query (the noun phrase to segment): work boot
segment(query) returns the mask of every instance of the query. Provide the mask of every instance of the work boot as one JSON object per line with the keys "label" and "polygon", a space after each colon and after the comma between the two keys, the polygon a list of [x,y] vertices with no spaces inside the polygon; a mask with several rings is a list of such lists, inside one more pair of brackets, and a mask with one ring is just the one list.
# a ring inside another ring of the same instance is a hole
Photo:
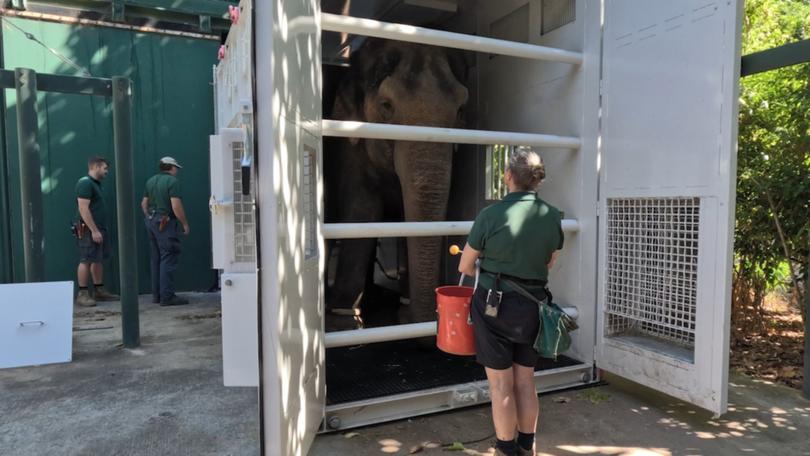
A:
{"label": "work boot", "polygon": [[189,303],[189,301],[176,295],[173,295],[172,297],[166,300],[162,300],[160,304],[162,306],[169,306],[184,305]]}
{"label": "work boot", "polygon": [[110,293],[103,286],[95,287],[94,295],[95,301],[119,301],[121,296]]}
{"label": "work boot", "polygon": [[535,456],[535,452],[533,449],[529,450],[522,448],[519,444],[515,446],[517,447],[516,456]]}
{"label": "work boot", "polygon": [[89,294],[88,290],[84,289],[85,290],[79,290],[75,301],[76,305],[83,307],[91,307],[96,306],[96,301]]}

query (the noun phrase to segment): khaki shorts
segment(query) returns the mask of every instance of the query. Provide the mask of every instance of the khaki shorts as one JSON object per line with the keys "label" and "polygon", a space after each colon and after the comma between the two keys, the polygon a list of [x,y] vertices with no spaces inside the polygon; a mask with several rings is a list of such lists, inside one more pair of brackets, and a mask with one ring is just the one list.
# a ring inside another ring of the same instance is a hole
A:
{"label": "khaki shorts", "polygon": [[99,228],[104,241],[100,244],[94,242],[90,231],[87,229],[81,239],[76,238],[76,242],[79,253],[79,263],[100,263],[110,258],[111,254],[111,247],[112,241],[108,236],[107,230],[103,228]]}

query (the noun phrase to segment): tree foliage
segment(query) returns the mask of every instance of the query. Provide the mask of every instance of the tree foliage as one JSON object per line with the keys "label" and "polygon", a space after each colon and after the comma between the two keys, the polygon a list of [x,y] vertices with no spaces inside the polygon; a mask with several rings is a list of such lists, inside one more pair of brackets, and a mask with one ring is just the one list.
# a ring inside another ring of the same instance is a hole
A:
{"label": "tree foliage", "polygon": [[[810,62],[746,77],[741,82],[735,252],[735,304],[743,301],[758,309],[766,292],[778,287],[790,290],[796,301],[801,303],[801,291],[797,285],[807,273],[808,258],[810,247]],[[742,51],[743,55],[810,38],[810,0],[746,0]]]}

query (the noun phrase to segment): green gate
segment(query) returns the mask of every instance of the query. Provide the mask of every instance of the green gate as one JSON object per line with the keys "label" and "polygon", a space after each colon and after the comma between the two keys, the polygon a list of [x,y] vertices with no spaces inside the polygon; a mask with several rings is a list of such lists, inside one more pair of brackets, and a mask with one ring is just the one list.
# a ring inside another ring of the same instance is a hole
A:
{"label": "green gate", "polygon": [[[213,131],[212,65],[216,62],[217,41],[101,27],[69,25],[4,17],[2,30],[3,68],[31,68],[38,72],[81,76],[86,69],[94,77],[126,76],[133,81],[133,108],[134,164],[137,205],[146,179],[157,171],[157,161],[164,155],[175,156],[184,167],[179,176],[183,186],[184,202],[192,230],[190,236],[185,239],[176,281],[179,290],[206,290],[215,283],[216,275],[210,266],[210,227],[207,204],[209,194],[208,137]],[[85,172],[88,156],[101,155],[114,162],[110,100],[77,95],[42,93],[38,97],[40,150],[43,200],[46,280],[75,280],[76,250],[68,226],[76,211],[74,184]],[[0,154],[0,192],[0,212],[0,282],[22,281],[24,276],[19,170],[14,91],[6,91]],[[139,284],[140,292],[149,292],[148,254],[145,231],[140,223],[137,228]],[[116,211],[115,176],[112,172],[104,184],[105,198],[113,215]],[[106,265],[105,280],[117,291],[118,263],[116,254]],[[117,245],[116,220],[110,220],[113,245]]]}

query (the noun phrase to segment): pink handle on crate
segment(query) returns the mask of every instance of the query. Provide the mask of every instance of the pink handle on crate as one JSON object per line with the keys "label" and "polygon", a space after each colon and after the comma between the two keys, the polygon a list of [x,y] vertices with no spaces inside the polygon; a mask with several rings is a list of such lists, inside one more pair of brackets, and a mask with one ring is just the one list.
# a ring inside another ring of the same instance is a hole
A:
{"label": "pink handle on crate", "polygon": [[230,5],[229,6],[229,13],[232,24],[236,24],[239,20],[240,10],[238,6]]}
{"label": "pink handle on crate", "polygon": [[225,45],[221,45],[218,51],[218,52],[217,56],[219,60],[223,60],[225,57],[226,47]]}

